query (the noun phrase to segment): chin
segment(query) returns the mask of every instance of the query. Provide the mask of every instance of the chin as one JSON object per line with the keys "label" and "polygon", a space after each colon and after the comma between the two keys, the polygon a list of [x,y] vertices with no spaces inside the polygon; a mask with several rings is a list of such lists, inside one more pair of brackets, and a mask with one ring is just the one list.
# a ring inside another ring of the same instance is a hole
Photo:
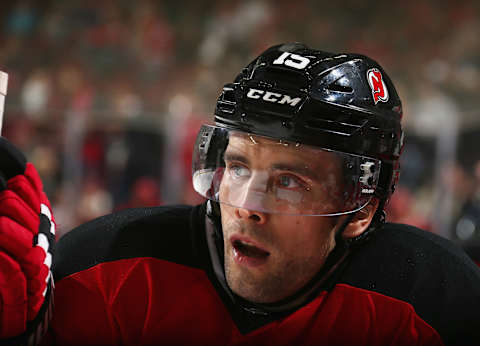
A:
{"label": "chin", "polygon": [[234,262],[231,266],[226,265],[226,277],[227,283],[231,290],[237,295],[253,303],[272,303],[279,301],[288,296],[288,294],[282,294],[282,292],[277,284],[272,285],[270,278],[258,278],[253,273],[245,272],[244,268],[236,268]]}

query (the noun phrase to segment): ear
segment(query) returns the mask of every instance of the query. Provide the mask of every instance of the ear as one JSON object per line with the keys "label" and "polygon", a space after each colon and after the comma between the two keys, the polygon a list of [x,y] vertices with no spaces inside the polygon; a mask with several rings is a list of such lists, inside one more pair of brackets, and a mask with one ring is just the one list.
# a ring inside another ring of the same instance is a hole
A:
{"label": "ear", "polygon": [[358,236],[365,232],[369,226],[378,207],[379,201],[378,199],[374,198],[370,203],[356,213],[352,220],[346,227],[343,233],[343,237],[346,239],[350,239]]}

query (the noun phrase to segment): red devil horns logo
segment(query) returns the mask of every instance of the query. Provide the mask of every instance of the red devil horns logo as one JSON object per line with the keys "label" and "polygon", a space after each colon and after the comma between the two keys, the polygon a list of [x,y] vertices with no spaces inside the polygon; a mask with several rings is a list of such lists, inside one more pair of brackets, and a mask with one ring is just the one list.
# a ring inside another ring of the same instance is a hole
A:
{"label": "red devil horns logo", "polygon": [[376,68],[373,68],[367,71],[367,79],[372,92],[373,100],[376,105],[379,101],[387,102],[389,98],[388,90],[384,82],[383,77],[380,71]]}

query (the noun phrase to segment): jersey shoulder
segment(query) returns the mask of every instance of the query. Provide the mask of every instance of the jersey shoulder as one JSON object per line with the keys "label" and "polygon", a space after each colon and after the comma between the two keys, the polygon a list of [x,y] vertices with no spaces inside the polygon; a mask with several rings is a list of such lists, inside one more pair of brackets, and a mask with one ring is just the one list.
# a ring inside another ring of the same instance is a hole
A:
{"label": "jersey shoulder", "polygon": [[477,335],[478,329],[476,318],[480,309],[480,270],[462,249],[450,241],[432,233],[407,225],[388,223],[375,234],[370,241],[355,250],[350,262],[342,276],[341,282],[357,287],[376,292],[410,303],[420,317],[439,331],[444,339],[450,341],[454,335]]}
{"label": "jersey shoulder", "polygon": [[447,290],[457,288],[461,285],[476,292],[480,291],[480,286],[474,287],[480,283],[480,270],[463,250],[452,242],[435,234],[408,225],[388,223],[375,234],[370,241],[356,249],[343,277],[348,283],[362,288],[380,290],[393,296],[403,299],[416,299],[412,295],[419,283],[432,288],[437,287],[443,287]]}
{"label": "jersey shoulder", "polygon": [[203,206],[164,206],[158,207],[128,209],[101,217],[86,223],[74,229],[63,236],[58,243],[54,269],[55,278],[57,281],[67,276],[105,262],[140,257],[151,257],[187,265],[198,265],[198,254],[197,237],[204,233],[198,231],[198,227],[204,227],[200,217]]}
{"label": "jersey shoulder", "polygon": [[[401,272],[406,274],[420,272],[431,276],[446,275],[454,277],[463,276],[467,279],[479,280],[478,269],[471,259],[459,246],[448,240],[433,233],[422,230],[413,226],[403,224],[387,223],[380,231],[376,233],[372,240],[359,250],[355,258],[363,257],[367,261],[377,261],[384,257],[390,259],[381,263],[376,263],[382,267],[394,267],[398,269],[393,272]],[[422,272],[427,268],[432,270],[428,273]]]}

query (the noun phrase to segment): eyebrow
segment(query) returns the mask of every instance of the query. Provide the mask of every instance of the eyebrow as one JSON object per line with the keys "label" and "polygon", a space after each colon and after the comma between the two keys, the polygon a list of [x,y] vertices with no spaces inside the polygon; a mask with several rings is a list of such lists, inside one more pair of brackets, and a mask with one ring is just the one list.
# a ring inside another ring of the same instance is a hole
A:
{"label": "eyebrow", "polygon": [[249,164],[249,160],[243,155],[234,153],[225,152],[224,157],[224,161],[238,161],[247,164]]}
{"label": "eyebrow", "polygon": [[299,174],[303,176],[307,177],[313,180],[317,180],[317,176],[314,171],[302,165],[298,165],[286,164],[280,163],[282,164],[275,164],[271,167],[275,170],[279,170],[286,171]]}
{"label": "eyebrow", "polygon": [[[317,180],[318,176],[315,172],[308,168],[303,165],[299,165],[284,163],[278,163],[274,164],[270,167],[274,170],[288,171],[289,172],[296,173],[309,178],[313,180]],[[224,161],[235,161],[243,163],[248,165],[250,162],[247,157],[241,154],[236,153],[232,153],[226,152],[224,155]]]}

